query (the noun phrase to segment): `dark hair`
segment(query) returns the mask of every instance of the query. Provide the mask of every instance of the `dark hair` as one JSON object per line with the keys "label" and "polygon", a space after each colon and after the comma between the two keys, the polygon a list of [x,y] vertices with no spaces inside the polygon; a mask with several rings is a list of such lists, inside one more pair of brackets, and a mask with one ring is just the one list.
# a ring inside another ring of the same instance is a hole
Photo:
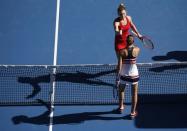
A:
{"label": "dark hair", "polygon": [[118,11],[117,9],[118,13],[119,14],[122,10],[126,10],[126,8],[124,4],[122,2],[118,7]]}
{"label": "dark hair", "polygon": [[131,37],[135,38],[134,37],[132,34],[130,34],[127,36],[127,40],[128,39]]}
{"label": "dark hair", "polygon": [[129,45],[129,42],[128,41],[131,36],[133,39],[133,43],[134,41],[134,36],[130,34],[129,34],[126,39],[127,44]]}

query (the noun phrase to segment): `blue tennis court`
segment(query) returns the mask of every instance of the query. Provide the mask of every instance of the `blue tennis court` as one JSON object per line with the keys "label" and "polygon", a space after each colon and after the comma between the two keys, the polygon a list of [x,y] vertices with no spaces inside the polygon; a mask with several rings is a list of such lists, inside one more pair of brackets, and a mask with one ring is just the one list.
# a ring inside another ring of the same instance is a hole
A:
{"label": "blue tennis court", "polygon": [[[135,0],[116,0],[112,1],[104,0],[60,0],[60,6],[58,44],[56,84],[54,115],[52,125],[54,131],[63,130],[67,131],[84,130],[94,131],[107,130],[111,131],[116,130],[121,131],[128,130],[132,131],[141,130],[153,131],[158,130],[184,131],[187,130],[187,79],[186,75],[187,71],[187,48],[185,36],[187,32],[186,24],[187,20],[186,0],[143,0],[139,1]],[[57,0],[0,0],[0,14],[1,18],[0,27],[0,41],[1,45],[0,52],[0,113],[1,118],[0,130],[4,131],[23,130],[35,131],[42,130],[49,130],[50,112],[51,74],[53,71],[53,62],[55,35]],[[131,109],[130,88],[126,91],[126,104],[124,112],[120,115],[113,110],[117,108],[117,99],[113,98],[113,88],[115,85],[115,66],[117,62],[114,47],[114,36],[113,21],[117,14],[117,7],[122,1],[127,7],[128,14],[132,16],[133,21],[141,34],[150,36],[155,45],[155,49],[151,51],[143,47],[140,41],[136,38],[135,43],[140,47],[141,51],[140,55],[137,60],[141,75],[139,94],[138,115],[134,120],[130,119],[129,114]]]}

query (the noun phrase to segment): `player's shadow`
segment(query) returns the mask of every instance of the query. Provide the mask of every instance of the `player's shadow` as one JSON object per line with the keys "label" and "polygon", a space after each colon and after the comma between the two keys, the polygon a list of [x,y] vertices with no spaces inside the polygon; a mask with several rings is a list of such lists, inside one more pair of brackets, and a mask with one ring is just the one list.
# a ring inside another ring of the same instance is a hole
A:
{"label": "player's shadow", "polygon": [[151,58],[155,61],[162,61],[171,60],[175,60],[181,62],[187,61],[187,51],[170,51],[172,52],[168,52],[166,55],[156,56],[155,56]]}
{"label": "player's shadow", "polygon": [[[175,60],[179,62],[187,62],[187,51],[173,51],[169,52],[165,55],[159,56],[155,56],[151,58],[155,61],[162,61],[171,60]],[[161,65],[158,67],[156,67],[150,68],[150,71],[157,72],[162,72],[166,70],[170,70],[177,69],[187,68],[187,64],[167,64],[169,65],[164,64],[166,65]]]}
{"label": "player's shadow", "polygon": [[[89,112],[75,113],[63,115],[58,116],[54,116],[53,119],[53,125],[60,124],[78,124],[82,123],[86,121],[97,120],[106,120],[104,121],[119,120],[121,119],[126,120],[131,120],[129,116],[130,115],[124,116],[119,116],[121,117],[114,116],[116,117],[108,116],[102,116],[105,115],[115,114],[117,113],[116,110],[110,110],[112,111],[95,112]],[[25,123],[33,124],[38,125],[48,125],[50,120],[49,113],[50,115],[50,109],[49,105],[46,106],[46,104],[40,100],[39,102],[42,102],[42,104],[45,104],[46,108],[47,106],[47,111],[46,111],[42,114],[38,116],[31,117],[24,115],[14,116],[12,119],[12,121],[15,125]]]}
{"label": "player's shadow", "polygon": [[[116,72],[115,68],[114,70],[105,71],[97,73],[86,73],[78,71],[74,73],[65,73],[67,72],[61,73],[57,73],[55,76],[55,81],[58,82],[67,82],[81,84],[91,85],[98,86],[105,86],[114,87],[115,85],[113,83],[105,82],[98,78],[104,76],[108,74],[114,73]],[[29,84],[31,85],[33,89],[31,94],[30,94],[26,97],[27,99],[35,97],[41,90],[40,83],[50,83],[50,75],[42,75],[44,76],[30,77],[18,77],[18,82],[20,83]]]}
{"label": "player's shadow", "polygon": [[187,63],[179,64],[169,63],[171,64],[166,64],[168,65],[164,64],[160,65],[161,66],[149,68],[149,71],[155,72],[159,72],[157,73],[162,72],[168,70],[178,70],[187,68]]}
{"label": "player's shadow", "polygon": [[[156,95],[143,95],[143,94],[139,96],[139,100],[141,101],[146,100],[148,103],[139,104],[138,109],[138,115],[135,120],[135,124],[137,128],[145,128],[143,129],[151,128],[155,129],[167,128],[169,129],[174,128],[187,128],[187,95],[185,94],[166,94],[160,95],[162,94]],[[154,104],[154,101],[158,101],[156,102]]]}

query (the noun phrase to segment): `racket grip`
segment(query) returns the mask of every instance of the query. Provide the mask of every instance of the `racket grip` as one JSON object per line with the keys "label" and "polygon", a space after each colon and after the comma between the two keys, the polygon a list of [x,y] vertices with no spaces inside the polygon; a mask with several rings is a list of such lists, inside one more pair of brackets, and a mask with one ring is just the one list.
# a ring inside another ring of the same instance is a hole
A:
{"label": "racket grip", "polygon": [[120,81],[120,74],[117,74],[116,77],[116,81]]}

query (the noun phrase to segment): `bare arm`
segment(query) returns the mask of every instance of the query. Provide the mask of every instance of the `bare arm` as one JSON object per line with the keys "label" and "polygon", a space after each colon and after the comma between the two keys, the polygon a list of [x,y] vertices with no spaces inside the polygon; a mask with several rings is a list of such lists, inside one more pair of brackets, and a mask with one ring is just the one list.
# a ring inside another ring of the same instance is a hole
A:
{"label": "bare arm", "polygon": [[138,56],[140,52],[140,48],[136,47],[133,49],[132,55],[133,57],[137,57]]}
{"label": "bare arm", "polygon": [[[117,74],[118,76],[120,72],[122,67],[123,60],[122,59],[126,57],[128,56],[128,52],[127,49],[124,49],[120,51],[118,58],[118,63],[117,70]],[[122,58],[122,57],[123,57],[123,58]]]}
{"label": "bare arm", "polygon": [[119,55],[117,68],[116,80],[119,80],[119,76],[121,76],[119,74],[121,70],[122,66],[122,57],[120,56]]}
{"label": "bare arm", "polygon": [[134,33],[137,37],[141,38],[142,36],[137,29],[134,23],[133,22],[131,17],[129,16],[128,15],[128,20],[129,20],[131,24],[131,28]]}
{"label": "bare arm", "polygon": [[115,34],[118,35],[122,35],[122,30],[119,29],[119,25],[120,23],[116,21],[114,22],[114,26]]}

